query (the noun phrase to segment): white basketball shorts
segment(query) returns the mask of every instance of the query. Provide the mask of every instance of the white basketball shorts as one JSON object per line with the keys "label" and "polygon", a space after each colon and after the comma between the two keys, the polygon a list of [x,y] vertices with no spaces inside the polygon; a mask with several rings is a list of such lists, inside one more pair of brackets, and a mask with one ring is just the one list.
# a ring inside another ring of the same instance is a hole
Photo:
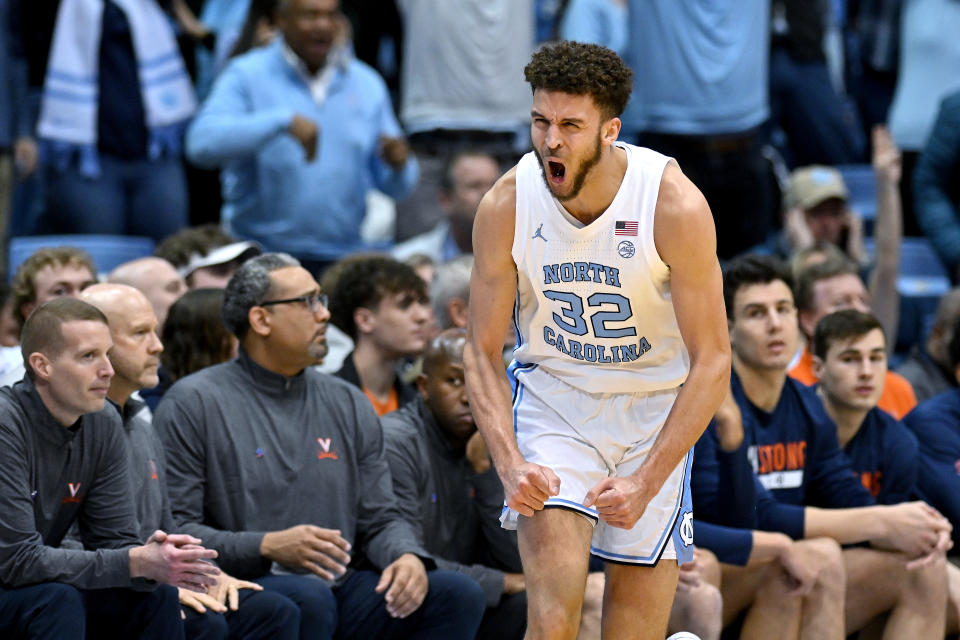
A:
{"label": "white basketball shorts", "polygon": [[[526,460],[552,469],[561,480],[559,495],[548,498],[544,507],[562,507],[580,513],[595,524],[590,553],[612,562],[650,566],[656,565],[660,558],[675,559],[681,564],[693,560],[693,521],[690,493],[692,449],[673,471],[634,527],[628,530],[610,526],[600,519],[595,509],[583,505],[584,497],[592,487],[607,477],[625,477],[635,472],[645,460],[673,405],[679,389],[633,394],[591,394],[571,386],[532,364],[514,362],[507,368],[513,390],[513,421],[519,450]],[[500,520],[504,528],[515,529],[520,514],[505,506]]]}

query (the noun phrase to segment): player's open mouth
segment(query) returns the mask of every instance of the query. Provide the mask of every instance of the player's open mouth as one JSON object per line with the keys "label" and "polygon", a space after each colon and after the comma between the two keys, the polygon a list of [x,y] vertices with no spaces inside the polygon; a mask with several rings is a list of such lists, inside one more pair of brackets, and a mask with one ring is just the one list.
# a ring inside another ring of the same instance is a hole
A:
{"label": "player's open mouth", "polygon": [[562,163],[549,160],[547,164],[550,175],[550,181],[557,184],[562,183],[565,175],[565,167]]}

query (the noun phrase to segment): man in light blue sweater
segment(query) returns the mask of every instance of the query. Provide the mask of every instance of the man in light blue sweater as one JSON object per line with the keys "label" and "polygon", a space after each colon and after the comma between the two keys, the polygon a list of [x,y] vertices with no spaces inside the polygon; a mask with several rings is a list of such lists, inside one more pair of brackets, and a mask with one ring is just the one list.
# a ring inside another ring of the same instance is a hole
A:
{"label": "man in light blue sweater", "polygon": [[366,192],[374,187],[394,198],[404,198],[416,184],[419,168],[400,132],[384,82],[371,68],[351,56],[338,0],[280,0],[277,19],[282,35],[271,45],[241,56],[227,66],[187,133],[187,157],[201,166],[223,166],[223,219],[235,235],[296,256],[313,272],[346,255],[365,247],[359,231],[366,210]]}

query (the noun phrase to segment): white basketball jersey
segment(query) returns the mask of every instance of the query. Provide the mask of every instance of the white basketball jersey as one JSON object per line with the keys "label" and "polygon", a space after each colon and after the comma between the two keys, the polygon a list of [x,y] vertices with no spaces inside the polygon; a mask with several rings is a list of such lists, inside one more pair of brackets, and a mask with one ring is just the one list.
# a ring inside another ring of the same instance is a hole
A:
{"label": "white basketball jersey", "polygon": [[547,189],[535,151],[527,154],[518,163],[516,174],[516,218],[512,255],[518,271],[518,291],[513,318],[518,341],[513,357],[520,364],[534,363],[547,372],[589,393],[634,393],[676,388],[686,380],[690,359],[682,341],[671,301],[668,266],[660,259],[653,240],[654,215],[662,173],[669,158],[651,150],[617,142],[627,153],[627,169],[618,191],[608,209],[589,225],[578,228]]}

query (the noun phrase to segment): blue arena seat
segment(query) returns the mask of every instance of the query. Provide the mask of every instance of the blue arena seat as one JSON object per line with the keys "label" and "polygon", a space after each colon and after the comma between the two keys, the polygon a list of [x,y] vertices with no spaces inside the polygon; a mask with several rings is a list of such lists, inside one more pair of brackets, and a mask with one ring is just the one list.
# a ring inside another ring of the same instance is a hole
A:
{"label": "blue arena seat", "polygon": [[850,206],[861,215],[864,221],[866,235],[872,235],[873,224],[876,216],[876,180],[872,165],[868,164],[857,164],[855,165],[839,165],[834,167],[839,171],[850,194]]}
{"label": "blue arena seat", "polygon": [[48,235],[15,237],[10,239],[9,250],[9,275],[11,279],[20,265],[37,250],[46,247],[71,246],[85,250],[90,254],[101,274],[107,273],[120,264],[141,257],[152,255],[155,245],[154,241],[147,237],[103,235],[79,235]]}

